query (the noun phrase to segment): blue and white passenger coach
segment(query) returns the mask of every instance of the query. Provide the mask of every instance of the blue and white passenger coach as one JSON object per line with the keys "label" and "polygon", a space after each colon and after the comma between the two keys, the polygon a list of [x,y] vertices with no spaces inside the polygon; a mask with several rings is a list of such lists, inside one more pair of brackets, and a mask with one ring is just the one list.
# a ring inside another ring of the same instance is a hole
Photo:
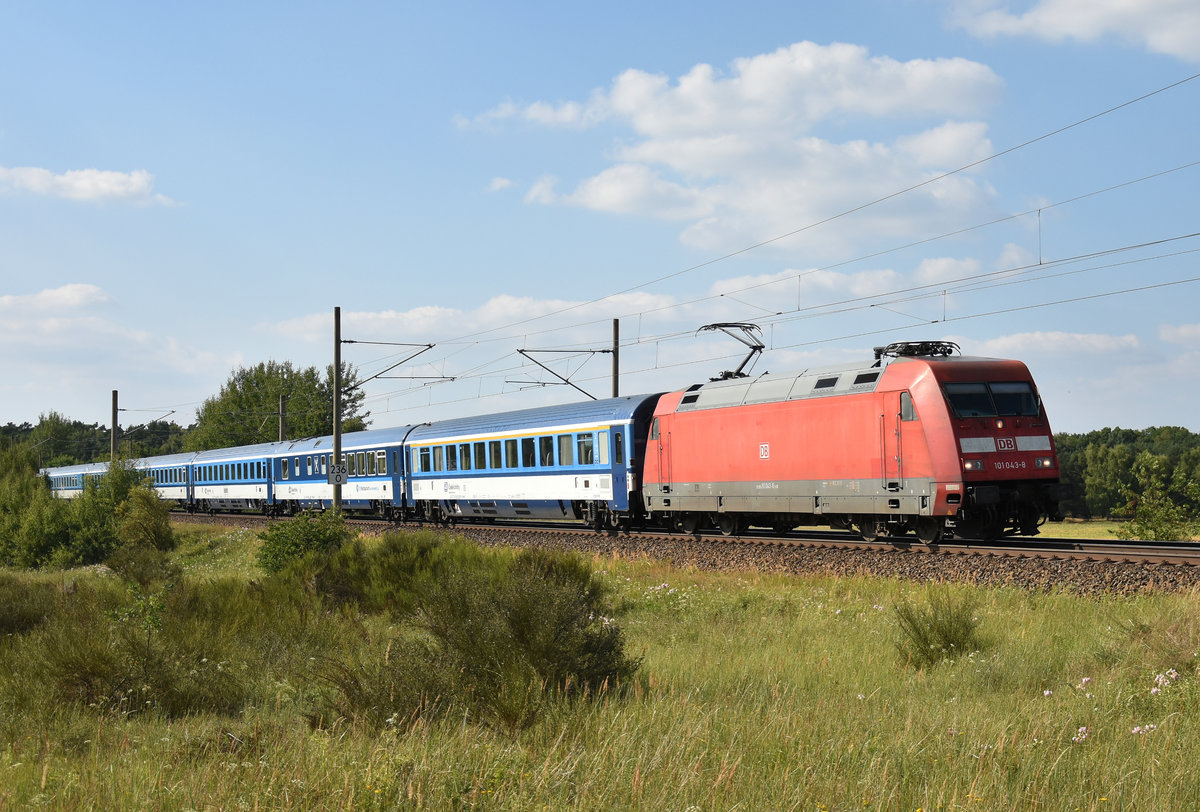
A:
{"label": "blue and white passenger coach", "polygon": [[639,479],[647,429],[658,395],[642,395],[441,421],[414,429],[407,441],[411,506],[420,517],[431,521],[502,518],[585,519],[601,527],[640,516]]}
{"label": "blue and white passenger coach", "polygon": [[270,464],[275,443],[265,443],[226,449],[216,449],[196,453],[192,460],[193,496],[195,509],[204,511],[245,510],[269,512],[273,503]]}
{"label": "blue and white passenger coach", "polygon": [[192,490],[192,464],[196,456],[195,452],[181,453],[133,460],[132,464],[135,470],[148,478],[160,498],[173,503],[177,507],[185,509],[191,505],[193,499]]}
{"label": "blue and white passenger coach", "polygon": [[[402,443],[412,426],[346,433],[342,437],[341,460],[347,470],[347,479],[342,488],[342,509],[369,512],[388,517],[399,516],[405,493]],[[329,468],[332,456],[332,437],[325,436],[278,444],[273,467],[276,505],[281,512],[293,513],[301,509],[323,509],[332,506],[333,487],[329,482]]]}

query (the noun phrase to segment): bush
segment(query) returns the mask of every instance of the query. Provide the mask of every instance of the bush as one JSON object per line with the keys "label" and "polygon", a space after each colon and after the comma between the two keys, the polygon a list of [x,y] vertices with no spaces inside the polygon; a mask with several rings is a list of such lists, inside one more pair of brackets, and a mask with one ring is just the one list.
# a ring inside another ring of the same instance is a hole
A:
{"label": "bush", "polygon": [[[452,707],[485,724],[515,733],[535,722],[547,704],[564,695],[598,695],[627,681],[640,668],[640,660],[625,655],[623,634],[611,619],[604,617],[606,592],[587,564],[577,557],[532,550],[515,555],[485,554],[454,541],[440,548],[420,540],[406,550],[402,539],[396,539],[379,559],[387,562],[388,581],[406,584],[417,602],[411,623],[384,645],[375,660],[352,664],[327,659],[318,667],[318,675],[337,690],[336,696],[313,712],[312,722],[324,725],[340,717],[377,729],[430,718]],[[403,574],[393,567],[406,557],[413,568]],[[370,561],[372,554],[358,552],[349,560]],[[345,550],[334,559],[346,558]]]}
{"label": "bush", "polygon": [[260,537],[262,542],[257,555],[259,566],[268,573],[275,574],[281,572],[290,565],[312,554],[332,554],[353,537],[353,532],[346,527],[343,516],[337,511],[324,512],[304,511],[294,518],[272,524]]}
{"label": "bush", "polygon": [[901,638],[896,644],[903,659],[918,668],[934,665],[944,660],[965,656],[984,647],[984,642],[978,630],[979,621],[975,614],[976,605],[974,599],[967,595],[957,598],[945,587],[931,589],[927,607],[921,608],[904,600],[895,607]]}
{"label": "bush", "polygon": [[54,585],[29,581],[9,574],[0,573],[0,635],[21,634],[29,631],[40,625],[55,609],[57,601],[57,589]]}
{"label": "bush", "polygon": [[140,484],[129,491],[125,500],[117,508],[118,537],[124,545],[163,551],[173,550],[175,546],[175,537],[170,524],[170,504],[160,499],[154,488],[147,484]]}

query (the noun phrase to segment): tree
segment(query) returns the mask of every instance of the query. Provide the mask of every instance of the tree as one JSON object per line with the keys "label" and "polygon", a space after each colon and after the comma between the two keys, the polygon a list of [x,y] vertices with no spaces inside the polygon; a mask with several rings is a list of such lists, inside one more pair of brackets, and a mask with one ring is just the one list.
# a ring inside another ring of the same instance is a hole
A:
{"label": "tree", "polygon": [[[278,439],[280,396],[285,397],[287,438],[324,436],[333,433],[332,417],[333,365],[327,366],[323,377],[316,367],[297,369],[289,362],[268,361],[252,367],[238,367],[217,395],[205,401],[197,413],[197,422],[184,438],[185,449],[195,451],[270,442]],[[365,394],[357,387],[357,372],[355,367],[342,363],[342,426],[344,431],[357,431],[366,427],[369,412],[360,411]]]}

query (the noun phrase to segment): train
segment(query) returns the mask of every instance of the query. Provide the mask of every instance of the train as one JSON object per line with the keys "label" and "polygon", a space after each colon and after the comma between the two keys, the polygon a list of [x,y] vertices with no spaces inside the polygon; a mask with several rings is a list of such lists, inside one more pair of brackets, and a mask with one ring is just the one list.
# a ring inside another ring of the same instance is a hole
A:
{"label": "train", "polygon": [[[342,436],[342,509],[394,520],[446,523],[527,519],[585,523],[602,530],[656,527],[692,534],[711,531],[734,537],[756,527],[783,533],[808,525],[851,530],[869,539],[912,535],[929,545],[950,537],[991,540],[1010,535],[1035,535],[1043,522],[1060,520],[1059,503],[1071,495],[1061,480],[1053,436],[1035,383],[1024,362],[962,355],[959,345],[944,341],[906,341],[875,348],[873,359],[788,373],[717,379],[672,392],[637,395],[348,433]],[[332,507],[332,436],[132,460],[163,499],[186,511],[251,511],[281,516]],[[43,470],[55,494],[66,499],[81,494],[88,478],[105,475],[106,462]]]}

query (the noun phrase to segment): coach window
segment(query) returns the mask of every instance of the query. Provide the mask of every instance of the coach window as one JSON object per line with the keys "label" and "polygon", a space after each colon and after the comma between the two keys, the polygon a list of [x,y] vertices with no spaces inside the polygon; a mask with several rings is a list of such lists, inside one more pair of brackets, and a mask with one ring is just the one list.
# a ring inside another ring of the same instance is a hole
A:
{"label": "coach window", "polygon": [[568,434],[557,435],[558,455],[558,464],[561,466],[569,466],[574,464],[573,449],[573,436]]}
{"label": "coach window", "polygon": [[290,479],[289,468],[289,460],[285,458],[281,460],[281,478],[285,480]]}
{"label": "coach window", "polygon": [[445,447],[445,451],[446,471],[456,471],[458,467],[457,462],[457,450],[455,445],[449,445]]}
{"label": "coach window", "polygon": [[376,452],[376,467],[378,475],[387,475],[388,471],[387,462],[387,452],[382,450]]}
{"label": "coach window", "polygon": [[431,471],[431,449],[428,447],[419,448],[419,460],[416,457],[418,449],[414,449],[414,467],[419,471],[423,473],[427,473]]}
{"label": "coach window", "polygon": [[600,431],[597,435],[597,463],[604,465],[609,464],[609,431]]}
{"label": "coach window", "polygon": [[471,444],[459,444],[460,468],[465,471],[471,470]]}
{"label": "coach window", "polygon": [[624,444],[624,429],[618,429],[614,434],[614,453],[615,463],[619,465],[624,465],[625,461]]}
{"label": "coach window", "polygon": [[473,450],[474,452],[474,467],[478,470],[483,470],[487,468],[487,459],[486,446],[484,442],[475,442]]}
{"label": "coach window", "polygon": [[432,448],[433,470],[436,471],[442,471],[444,466],[443,464],[444,450],[443,446],[435,446]]}
{"label": "coach window", "polygon": [[582,434],[578,436],[577,446],[578,450],[578,463],[581,465],[588,465],[593,464],[594,460],[593,455],[593,436],[590,434]]}
{"label": "coach window", "polygon": [[554,444],[554,439],[550,436],[544,436],[539,438],[539,453],[542,465],[546,466],[550,466],[554,465],[554,456],[553,452]]}
{"label": "coach window", "polygon": [[521,463],[523,467],[536,467],[537,463],[536,444],[535,438],[528,437],[521,439]]}
{"label": "coach window", "polygon": [[367,472],[365,460],[365,452],[360,452],[356,453],[358,475],[363,476],[367,475]]}
{"label": "coach window", "polygon": [[518,467],[518,445],[516,439],[509,439],[504,441],[504,446],[505,468],[514,468]]}
{"label": "coach window", "polygon": [[903,391],[900,398],[901,408],[901,420],[905,422],[909,422],[917,420],[917,416],[911,396],[908,391]]}
{"label": "coach window", "polygon": [[357,475],[357,470],[355,456],[352,452],[344,456],[344,458],[347,469],[347,476],[352,477]]}

